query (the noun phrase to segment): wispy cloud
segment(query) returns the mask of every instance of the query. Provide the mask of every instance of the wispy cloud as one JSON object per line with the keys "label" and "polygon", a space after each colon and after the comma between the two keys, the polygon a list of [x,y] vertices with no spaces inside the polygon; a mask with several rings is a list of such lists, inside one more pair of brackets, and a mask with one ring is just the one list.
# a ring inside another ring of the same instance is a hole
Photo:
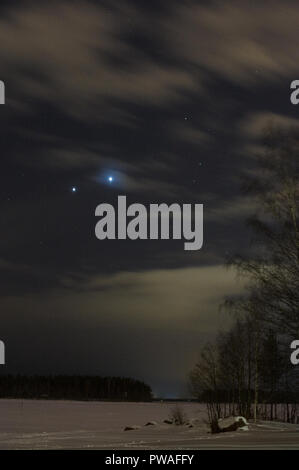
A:
{"label": "wispy cloud", "polygon": [[[125,40],[124,33],[144,19],[144,12],[137,10],[127,3],[119,4],[112,2],[109,9],[87,2],[77,2],[71,5],[67,2],[53,2],[48,5],[31,4],[25,8],[9,8],[7,14],[0,22],[0,40],[5,46],[0,53],[2,73],[14,76],[14,81],[22,96],[40,99],[56,105],[66,113],[78,117],[91,116],[99,121],[107,117],[111,120],[127,119],[120,110],[112,106],[111,101],[116,99],[131,102],[158,104],[164,101],[179,98],[181,90],[192,88],[197,85],[192,75],[178,66],[158,63],[146,55],[135,45]],[[118,67],[117,63],[123,63],[124,57],[130,59],[128,66]],[[111,56],[114,60],[107,60]]]}
{"label": "wispy cloud", "polygon": [[217,1],[212,2],[208,5],[192,2],[187,5],[180,5],[166,24],[167,31],[171,36],[171,42],[174,53],[187,63],[202,67],[202,71],[212,72],[237,84],[253,85],[264,80],[272,81],[293,75],[297,78],[299,54],[297,42],[299,15],[298,4],[292,0],[288,0],[282,3],[277,1],[255,3],[249,0],[231,0],[225,3]]}

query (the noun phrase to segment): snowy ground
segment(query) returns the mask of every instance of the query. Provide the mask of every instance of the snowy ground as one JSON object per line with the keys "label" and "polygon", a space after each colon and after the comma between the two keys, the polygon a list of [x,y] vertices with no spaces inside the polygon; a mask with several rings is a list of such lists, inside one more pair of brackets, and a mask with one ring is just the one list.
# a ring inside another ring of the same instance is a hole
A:
{"label": "snowy ground", "polygon": [[[276,423],[260,423],[256,425],[250,425],[250,431],[210,435],[204,422],[206,418],[205,407],[194,403],[188,403],[180,404],[189,418],[198,420],[196,426],[192,428],[163,424],[163,420],[169,417],[170,412],[174,405],[170,403],[129,403],[28,400],[0,400],[0,449],[109,449],[113,450],[128,449],[238,449],[242,448],[277,449],[299,449],[299,426]],[[137,425],[141,428],[133,431],[124,431],[124,426]],[[157,422],[157,426],[144,426],[147,422],[153,420]]]}

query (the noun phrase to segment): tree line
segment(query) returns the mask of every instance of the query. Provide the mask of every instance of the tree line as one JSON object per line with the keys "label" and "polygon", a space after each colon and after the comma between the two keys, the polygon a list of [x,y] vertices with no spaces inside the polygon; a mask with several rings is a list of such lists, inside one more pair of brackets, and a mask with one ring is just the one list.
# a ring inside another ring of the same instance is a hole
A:
{"label": "tree line", "polygon": [[256,214],[248,220],[253,236],[249,255],[234,255],[227,263],[229,268],[235,269],[246,281],[246,294],[239,296],[225,299],[221,308],[232,315],[232,325],[229,331],[220,333],[214,343],[206,344],[201,351],[199,360],[191,372],[190,381],[193,394],[199,399],[207,402],[209,418],[211,425],[220,418],[230,414],[242,415],[248,418],[277,419],[295,423],[299,422],[299,366],[292,365],[290,358],[291,352],[290,347],[291,341],[299,339],[299,229],[298,212],[299,190],[299,139],[298,130],[291,129],[285,130],[269,127],[263,138],[263,151],[257,157],[257,164],[252,174],[247,174],[244,183],[244,190],[253,197],[257,208]]}
{"label": "tree line", "polygon": [[136,401],[152,401],[152,392],[150,387],[141,381],[130,378],[122,377],[77,376],[77,375],[70,376],[64,375],[52,376],[42,376],[36,375],[32,376],[20,375],[0,375],[0,398],[44,399],[92,400],[113,400]]}

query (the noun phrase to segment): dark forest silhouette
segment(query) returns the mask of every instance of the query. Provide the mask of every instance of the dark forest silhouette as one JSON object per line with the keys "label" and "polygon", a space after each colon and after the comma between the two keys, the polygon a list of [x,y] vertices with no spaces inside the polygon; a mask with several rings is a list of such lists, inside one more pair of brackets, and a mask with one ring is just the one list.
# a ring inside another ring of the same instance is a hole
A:
{"label": "dark forest silhouette", "polygon": [[0,398],[44,399],[90,400],[115,400],[138,401],[151,401],[152,397],[152,392],[150,387],[141,381],[130,378],[122,377],[74,376],[61,375],[59,376],[50,376],[0,375]]}

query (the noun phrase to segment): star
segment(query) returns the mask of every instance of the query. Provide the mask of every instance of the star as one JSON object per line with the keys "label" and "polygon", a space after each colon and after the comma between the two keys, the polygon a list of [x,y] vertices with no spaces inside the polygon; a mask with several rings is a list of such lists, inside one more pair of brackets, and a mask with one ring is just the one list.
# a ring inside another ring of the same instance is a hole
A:
{"label": "star", "polygon": [[71,189],[71,190],[73,193],[77,192],[77,187],[73,186]]}
{"label": "star", "polygon": [[109,183],[112,183],[114,178],[111,176],[109,176],[108,179]]}

